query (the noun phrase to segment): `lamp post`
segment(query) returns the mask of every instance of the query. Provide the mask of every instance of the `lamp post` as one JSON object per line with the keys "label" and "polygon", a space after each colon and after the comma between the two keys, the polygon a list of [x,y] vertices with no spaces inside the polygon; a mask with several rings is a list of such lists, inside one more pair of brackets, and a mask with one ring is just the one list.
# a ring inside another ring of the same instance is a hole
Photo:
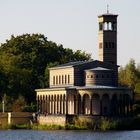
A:
{"label": "lamp post", "polygon": [[4,114],[5,110],[5,103],[3,98],[2,100],[2,111]]}

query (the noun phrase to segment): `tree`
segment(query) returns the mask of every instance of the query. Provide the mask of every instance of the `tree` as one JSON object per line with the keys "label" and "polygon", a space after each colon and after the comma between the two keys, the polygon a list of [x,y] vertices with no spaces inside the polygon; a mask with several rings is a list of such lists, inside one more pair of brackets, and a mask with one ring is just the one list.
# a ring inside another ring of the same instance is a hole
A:
{"label": "tree", "polygon": [[129,64],[126,65],[126,78],[127,84],[130,88],[135,89],[135,85],[137,81],[137,76],[136,75],[137,73],[135,64],[135,60],[134,59],[130,59]]}
{"label": "tree", "polygon": [[126,68],[120,67],[119,72],[119,82],[122,86],[123,85],[127,86],[133,89],[134,90],[135,89],[135,85],[138,79],[137,78],[137,70],[135,64],[135,62],[132,58],[127,65],[124,67]]}
{"label": "tree", "polygon": [[23,96],[19,96],[18,99],[15,100],[12,107],[14,113],[15,112],[20,112],[24,111],[25,108],[27,103],[26,102],[24,97]]}
{"label": "tree", "polygon": [[140,96],[140,82],[138,83],[136,83],[134,92]]}
{"label": "tree", "polygon": [[136,60],[130,59],[129,63],[124,67],[120,67],[119,72],[119,83],[124,86],[127,86],[133,90],[135,94],[136,95],[140,96],[140,65],[136,65],[138,66],[136,68],[135,61]]}
{"label": "tree", "polygon": [[47,39],[44,35],[40,34],[22,34],[24,35],[16,36],[12,35],[11,38],[4,43],[0,46],[0,93],[5,93],[9,96],[14,98],[14,99],[18,98],[19,95],[21,95],[25,98],[28,103],[35,102],[36,98],[35,97],[35,89],[38,88],[43,88],[48,86],[48,69],[51,65],[67,63],[67,62],[71,61],[88,60],[92,57],[88,54],[79,50],[74,52],[72,49],[67,48],[63,48],[63,46],[61,45],[57,45],[55,42],[49,41]]}

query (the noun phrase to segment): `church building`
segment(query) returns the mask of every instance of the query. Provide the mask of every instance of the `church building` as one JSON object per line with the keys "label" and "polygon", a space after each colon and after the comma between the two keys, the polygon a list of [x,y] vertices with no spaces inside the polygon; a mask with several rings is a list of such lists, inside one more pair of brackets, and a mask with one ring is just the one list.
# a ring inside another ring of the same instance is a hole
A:
{"label": "church building", "polygon": [[36,89],[37,97],[37,107],[39,112],[41,113],[39,117],[39,124],[58,124],[65,125],[69,118],[74,116],[88,118],[92,119],[93,117],[100,116],[124,116],[128,115],[132,109],[133,93],[129,88],[118,86],[118,75],[117,54],[117,15],[108,12],[98,16],[99,27],[98,36],[98,44],[99,60],[85,61],[81,61],[71,62],[53,67],[49,69],[49,88],[40,89]]}

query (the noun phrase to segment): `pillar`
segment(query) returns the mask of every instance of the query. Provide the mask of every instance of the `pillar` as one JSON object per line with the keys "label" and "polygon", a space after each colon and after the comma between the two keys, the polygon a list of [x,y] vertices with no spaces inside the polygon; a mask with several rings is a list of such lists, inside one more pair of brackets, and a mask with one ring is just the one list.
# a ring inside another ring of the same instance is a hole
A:
{"label": "pillar", "polygon": [[90,115],[92,115],[92,98],[93,97],[89,96],[90,104]]}
{"label": "pillar", "polygon": [[52,98],[52,114],[54,114],[54,98]]}
{"label": "pillar", "polygon": [[44,97],[42,100],[42,113],[44,113]]}
{"label": "pillar", "polygon": [[50,95],[49,105],[50,109],[49,108],[49,113],[52,114],[52,100]]}
{"label": "pillar", "polygon": [[48,95],[47,102],[47,111],[48,115],[50,111],[50,106],[48,105],[50,105],[49,101],[49,97]]}
{"label": "pillar", "polygon": [[100,99],[100,115],[104,114],[102,112],[102,99]]}
{"label": "pillar", "polygon": [[65,114],[68,114],[68,95],[66,93],[65,105],[65,112],[66,110]]}
{"label": "pillar", "polygon": [[81,96],[81,114],[85,115],[84,114],[84,105],[83,100],[83,96]]}

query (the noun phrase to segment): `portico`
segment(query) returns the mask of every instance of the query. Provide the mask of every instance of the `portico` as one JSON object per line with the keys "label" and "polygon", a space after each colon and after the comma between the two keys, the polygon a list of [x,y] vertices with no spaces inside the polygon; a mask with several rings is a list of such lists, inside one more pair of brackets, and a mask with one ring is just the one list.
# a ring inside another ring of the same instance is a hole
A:
{"label": "portico", "polygon": [[108,88],[106,91],[105,87],[91,88],[84,89],[76,87],[78,88],[76,89],[68,89],[70,88],[65,89],[62,88],[56,91],[54,90],[48,92],[50,93],[46,95],[47,90],[43,89],[41,90],[40,88],[40,93],[38,90],[37,102],[38,100],[38,111],[39,109],[41,114],[54,115],[96,115],[94,116],[99,115],[107,116],[112,115],[110,116],[117,115],[128,115],[129,113],[132,109],[132,105],[133,99],[132,95],[130,91],[124,88],[125,89],[112,89],[110,86],[110,91]]}

